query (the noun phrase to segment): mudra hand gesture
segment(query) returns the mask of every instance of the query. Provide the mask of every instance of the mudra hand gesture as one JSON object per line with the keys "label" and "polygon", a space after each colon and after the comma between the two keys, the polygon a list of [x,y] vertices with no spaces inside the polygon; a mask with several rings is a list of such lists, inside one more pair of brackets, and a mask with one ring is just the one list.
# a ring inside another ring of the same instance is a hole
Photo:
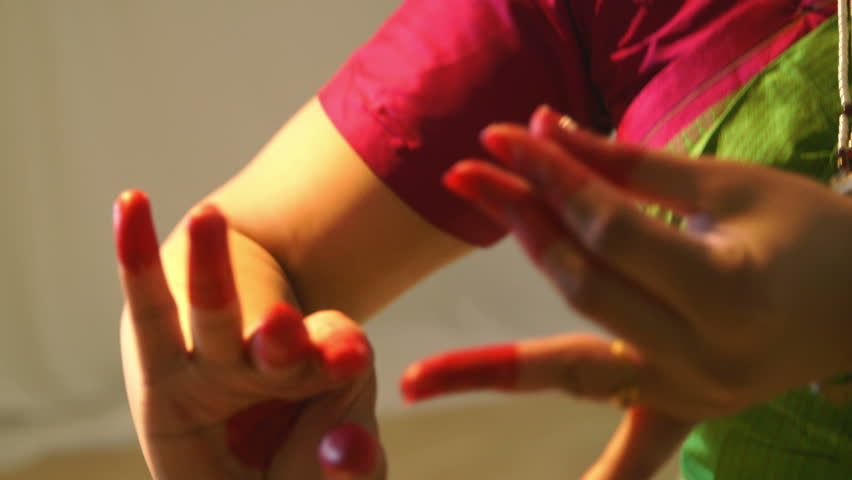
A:
{"label": "mudra hand gesture", "polygon": [[271,307],[255,332],[243,333],[243,321],[229,254],[225,217],[213,206],[197,208],[188,218],[188,292],[174,292],[188,296],[188,312],[180,312],[165,277],[146,196],[140,191],[127,191],[115,203],[115,231],[122,283],[127,302],[122,331],[122,346],[128,395],[138,436],[154,479],[182,479],[379,480],[384,478],[384,459],[376,438],[375,383],[370,346],[359,327],[340,312],[324,311],[303,317],[294,307],[282,302]]}
{"label": "mudra hand gesture", "polygon": [[[614,341],[587,335],[570,335],[442,355],[411,366],[402,386],[412,400],[455,391],[488,387],[506,390],[532,390],[557,387],[585,397],[614,398],[631,407],[603,455],[587,474],[587,479],[648,478],[672,453],[693,425],[703,419],[733,413],[808,383],[852,370],[852,201],[811,180],[770,168],[703,158],[697,159],[620,144],[578,128],[545,107],[535,113],[529,127],[497,124],[484,131],[482,141],[501,166],[480,160],[461,161],[447,174],[446,185],[510,228],[531,258],[572,306],[620,338]],[[685,219],[685,228],[679,229],[642,213],[637,202],[656,203]]]}

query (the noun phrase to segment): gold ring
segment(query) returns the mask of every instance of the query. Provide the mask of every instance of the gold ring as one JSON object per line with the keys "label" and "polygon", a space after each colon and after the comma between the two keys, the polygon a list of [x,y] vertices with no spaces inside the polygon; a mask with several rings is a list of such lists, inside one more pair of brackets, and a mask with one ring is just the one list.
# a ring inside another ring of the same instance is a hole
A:
{"label": "gold ring", "polygon": [[628,408],[637,403],[639,399],[640,395],[637,378],[634,366],[632,362],[625,358],[626,344],[623,340],[615,339],[610,346],[610,350],[613,356],[623,361],[626,367],[625,379],[622,387],[615,392],[613,400],[622,408]]}

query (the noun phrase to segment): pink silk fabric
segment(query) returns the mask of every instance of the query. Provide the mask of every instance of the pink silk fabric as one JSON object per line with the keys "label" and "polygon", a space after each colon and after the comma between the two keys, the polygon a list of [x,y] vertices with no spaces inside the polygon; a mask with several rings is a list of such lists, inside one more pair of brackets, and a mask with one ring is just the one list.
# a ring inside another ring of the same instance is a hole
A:
{"label": "pink silk fabric", "polygon": [[502,238],[504,230],[444,188],[440,176],[459,159],[486,156],[477,140],[480,130],[492,122],[526,122],[536,106],[545,103],[572,116],[581,125],[604,133],[616,128],[621,139],[661,146],[710,105],[739,88],[789,46],[834,13],[833,1],[801,0],[406,0],[367,43],[359,48],[319,93],[320,102],[337,129],[378,177],[405,202],[435,226],[471,244],[487,246]]}

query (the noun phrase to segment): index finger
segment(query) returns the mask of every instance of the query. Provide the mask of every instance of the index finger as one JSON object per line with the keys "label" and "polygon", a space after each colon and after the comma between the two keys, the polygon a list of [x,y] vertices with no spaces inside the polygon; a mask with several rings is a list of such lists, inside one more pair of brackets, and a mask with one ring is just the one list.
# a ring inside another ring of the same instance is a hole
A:
{"label": "index finger", "polygon": [[137,190],[129,190],[122,193],[115,202],[113,214],[115,242],[120,267],[119,273],[138,350],[143,373],[147,377],[154,377],[171,369],[186,353],[183,337],[179,326],[177,308],[168,287],[160,259],[158,243],[151,215],[149,200],[144,192]]}
{"label": "index finger", "polygon": [[[533,184],[565,227],[595,259],[649,291],[654,297],[665,300],[681,312],[692,312],[697,302],[705,300],[707,291],[716,291],[727,286],[726,275],[740,265],[746,252],[735,237],[720,235],[691,235],[647,215],[637,208],[633,200],[556,143],[532,136],[522,128],[511,126],[492,126],[483,133],[483,142],[499,161]],[[608,158],[608,152],[601,148],[592,159]]]}
{"label": "index finger", "polygon": [[714,163],[684,158],[668,152],[648,149],[642,146],[610,141],[605,137],[581,129],[568,117],[561,116],[546,105],[536,111],[530,121],[530,132],[536,137],[551,140],[570,153],[574,159],[607,180],[611,184],[627,191],[635,198],[658,203],[682,215],[687,215],[696,211],[710,211],[714,206],[707,201],[712,197],[709,193],[707,177],[713,175]]}

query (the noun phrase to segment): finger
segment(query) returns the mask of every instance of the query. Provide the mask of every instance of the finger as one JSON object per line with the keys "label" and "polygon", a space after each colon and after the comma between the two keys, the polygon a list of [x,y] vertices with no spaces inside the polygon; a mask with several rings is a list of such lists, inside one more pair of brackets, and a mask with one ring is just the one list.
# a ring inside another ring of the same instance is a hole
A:
{"label": "finger", "polygon": [[330,378],[337,381],[348,380],[366,371],[372,360],[372,350],[366,337],[358,324],[340,312],[332,310],[328,310],[315,313],[307,317],[305,323],[309,337],[316,351],[320,368]]}
{"label": "finger", "polygon": [[324,436],[318,450],[319,459],[327,479],[332,480],[364,480],[377,478],[380,459],[380,449],[374,435],[362,426],[354,423],[349,423],[338,427]]}
{"label": "finger", "polygon": [[143,191],[127,190],[118,197],[114,205],[114,231],[117,254],[120,264],[120,276],[137,344],[142,369],[145,376],[154,377],[174,369],[175,364],[186,358],[185,346],[178,321],[177,309],[168,287],[160,260],[158,243],[152,219],[149,200]]}
{"label": "finger", "polygon": [[627,412],[617,430],[602,455],[583,477],[583,480],[651,479],[656,472],[670,459],[695,423],[674,418],[644,407],[634,407]]}
{"label": "finger", "polygon": [[[745,194],[749,197],[754,191],[754,184],[760,181],[758,174],[775,173],[769,170],[742,163],[711,161],[712,157],[690,158],[660,150],[647,149],[641,146],[612,141],[599,135],[581,129],[569,118],[558,114],[544,105],[536,111],[530,121],[530,132],[533,137],[553,141],[572,158],[634,198],[662,205],[683,217],[686,232],[704,234],[705,243],[715,247],[712,252],[719,261],[738,260],[742,254],[741,246],[713,232],[716,223],[725,217],[742,210],[744,190],[731,180],[752,176]],[[535,170],[547,169],[548,160],[542,160]],[[536,163],[536,159],[530,159],[529,163]]]}
{"label": "finger", "polygon": [[529,238],[529,242],[523,244],[533,261],[540,265],[546,252],[555,242],[574,240],[573,234],[562,226],[559,219],[552,210],[534,190],[528,181],[507,170],[480,160],[465,160],[457,164],[445,174],[444,181],[447,187],[472,203],[493,219],[510,229],[516,227],[520,218],[535,226],[536,236]]}
{"label": "finger", "polygon": [[547,273],[568,303],[620,337],[624,337],[640,348],[663,355],[667,353],[682,353],[691,338],[691,329],[678,311],[645,285],[647,273],[637,281],[630,279],[587,250],[572,233],[566,231],[561,222],[532,190],[529,185],[511,178],[514,174],[482,162],[466,161],[448,173],[447,186],[466,197],[485,212],[513,226],[514,232],[529,256]]}
{"label": "finger", "polygon": [[208,204],[194,210],[190,215],[187,228],[189,237],[189,266],[188,271],[191,327],[195,354],[200,360],[219,364],[243,362],[242,328],[228,245],[228,230],[226,220],[216,207]]}
{"label": "finger", "polygon": [[275,399],[247,407],[228,418],[225,424],[225,439],[228,451],[238,459],[243,465],[260,470],[266,470],[281,447],[287,443],[305,407],[305,402],[291,402],[279,399]]}
{"label": "finger", "polygon": [[662,204],[683,214],[699,211],[706,212],[714,209],[707,186],[716,177],[714,164],[703,161],[687,160],[667,152],[647,149],[639,146],[616,142],[579,128],[570,118],[561,115],[544,105],[535,111],[530,122],[530,132],[535,137],[552,140],[572,155],[576,160],[606,179],[612,184],[625,189],[641,199]]}
{"label": "finger", "polygon": [[407,402],[421,401],[435,396],[486,389],[503,390],[510,390],[517,387],[521,362],[519,347],[518,343],[512,343],[446,353],[425,359],[408,367],[403,375],[400,386],[403,395]]}
{"label": "finger", "polygon": [[302,315],[287,303],[282,302],[273,306],[266,315],[262,323],[255,332],[250,341],[250,350],[253,363],[260,371],[275,377],[288,377],[308,360],[310,359],[313,352],[313,346],[307,332]]}
{"label": "finger", "polygon": [[520,392],[559,389],[580,397],[602,401],[620,399],[621,394],[628,388],[632,391],[644,390],[640,384],[645,376],[638,355],[632,350],[614,353],[611,342],[591,335],[570,335],[455,351],[431,357],[411,365],[402,376],[401,389],[406,400],[411,402],[424,400],[439,395],[487,389]]}
{"label": "finger", "polygon": [[[546,201],[560,222],[585,249],[600,262],[646,288],[653,295],[687,313],[709,290],[726,288],[725,274],[743,263],[744,249],[741,244],[721,236],[708,237],[689,235],[644,214],[630,200],[584,166],[575,161],[551,142],[533,138],[522,129],[507,126],[489,129],[484,138],[488,147],[517,173],[523,176]],[[517,201],[517,195],[507,190],[503,182],[492,181],[493,174],[485,171],[475,172],[468,168],[467,176],[481,176],[476,185],[491,183],[491,193],[479,203],[503,199],[505,204],[499,210],[510,210],[510,204]],[[453,169],[451,175],[463,176],[466,172]]]}

